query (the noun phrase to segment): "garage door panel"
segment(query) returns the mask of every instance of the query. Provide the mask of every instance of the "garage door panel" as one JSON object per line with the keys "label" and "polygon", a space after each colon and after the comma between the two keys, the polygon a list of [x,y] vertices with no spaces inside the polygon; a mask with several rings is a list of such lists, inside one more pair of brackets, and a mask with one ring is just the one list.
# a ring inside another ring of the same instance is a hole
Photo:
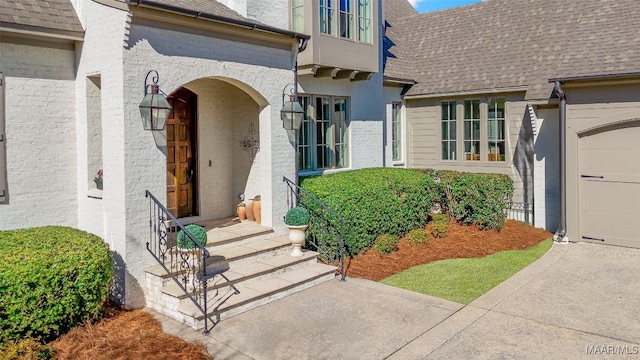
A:
{"label": "garage door panel", "polygon": [[579,139],[578,153],[579,159],[579,204],[580,240],[599,242],[607,244],[635,247],[640,247],[640,127],[624,127],[602,132],[588,136]]}
{"label": "garage door panel", "polygon": [[[640,149],[636,150],[581,150],[582,166],[582,174],[618,173],[625,174],[640,174]],[[640,141],[640,137],[637,141]]]}

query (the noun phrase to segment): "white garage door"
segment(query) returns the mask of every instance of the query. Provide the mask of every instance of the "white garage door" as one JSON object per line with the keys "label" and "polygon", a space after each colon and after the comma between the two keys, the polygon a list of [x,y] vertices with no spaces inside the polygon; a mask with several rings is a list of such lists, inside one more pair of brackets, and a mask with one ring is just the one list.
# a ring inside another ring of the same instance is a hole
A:
{"label": "white garage door", "polygon": [[580,235],[583,240],[632,247],[640,247],[640,126],[636,122],[634,126],[620,126],[580,138],[579,143],[579,207]]}

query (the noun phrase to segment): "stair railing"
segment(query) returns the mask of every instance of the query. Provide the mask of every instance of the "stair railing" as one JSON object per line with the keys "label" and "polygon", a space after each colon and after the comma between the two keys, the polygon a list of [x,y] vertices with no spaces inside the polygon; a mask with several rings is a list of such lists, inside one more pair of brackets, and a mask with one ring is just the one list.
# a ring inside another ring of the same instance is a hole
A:
{"label": "stair railing", "polygon": [[341,280],[344,281],[346,277],[345,268],[344,270],[346,250],[344,236],[346,226],[346,222],[344,218],[320,200],[284,176],[283,181],[288,186],[287,199],[288,209],[298,205],[305,207],[310,212],[310,223],[307,232],[307,241],[311,246],[320,253],[320,261],[331,262],[338,266],[341,276]]}
{"label": "stair railing", "polygon": [[[145,197],[149,198],[149,227],[150,235],[149,240],[146,244],[147,249],[156,260],[184,292],[187,296],[204,315],[204,332],[209,333],[210,329],[208,325],[209,318],[207,310],[207,260],[210,256],[209,252],[158,200],[153,194],[146,190]],[[177,235],[181,230],[198,247],[191,249],[181,249],[177,247]]]}

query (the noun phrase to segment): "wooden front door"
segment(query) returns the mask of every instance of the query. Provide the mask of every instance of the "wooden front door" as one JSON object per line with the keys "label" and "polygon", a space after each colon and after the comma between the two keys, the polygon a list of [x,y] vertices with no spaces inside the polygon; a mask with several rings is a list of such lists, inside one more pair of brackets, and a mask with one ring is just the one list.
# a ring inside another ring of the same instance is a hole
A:
{"label": "wooden front door", "polygon": [[177,218],[197,215],[196,200],[197,159],[196,134],[196,94],[182,87],[167,98],[172,107],[166,124],[167,146],[167,208]]}

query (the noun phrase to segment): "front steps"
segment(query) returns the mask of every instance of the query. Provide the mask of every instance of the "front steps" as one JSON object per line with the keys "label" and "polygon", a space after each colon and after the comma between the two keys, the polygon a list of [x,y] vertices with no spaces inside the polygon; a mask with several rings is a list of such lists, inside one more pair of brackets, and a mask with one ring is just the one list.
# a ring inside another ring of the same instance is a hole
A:
{"label": "front steps", "polygon": [[[288,237],[274,237],[271,229],[249,222],[235,223],[222,227],[212,227],[205,223],[200,223],[207,229],[208,239],[207,248],[210,252],[210,257],[207,263],[208,285],[207,297],[210,325],[224,319],[305,289],[315,285],[335,278],[335,267],[317,263],[317,252],[306,251],[303,257],[296,258],[288,255],[293,250]],[[147,306],[196,329],[202,329],[204,325],[204,316],[165,270],[159,264],[145,268]]]}

